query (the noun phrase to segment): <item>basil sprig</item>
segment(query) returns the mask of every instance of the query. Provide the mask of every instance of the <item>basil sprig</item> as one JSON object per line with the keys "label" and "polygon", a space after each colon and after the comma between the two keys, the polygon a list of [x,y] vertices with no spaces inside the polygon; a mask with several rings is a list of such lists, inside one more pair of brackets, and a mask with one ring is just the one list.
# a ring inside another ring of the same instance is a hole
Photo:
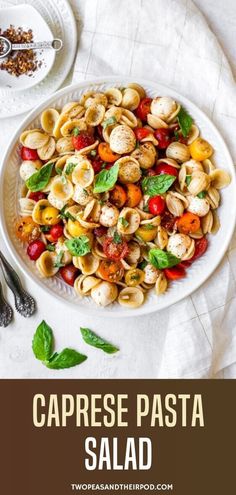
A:
{"label": "basil sprig", "polygon": [[171,186],[174,182],[176,179],[176,177],[172,175],[164,174],[160,174],[162,175],[151,176],[145,177],[142,181],[142,189],[144,193],[152,197],[153,196],[165,193]]}
{"label": "basil sprig", "polygon": [[190,116],[186,110],[182,107],[181,108],[177,117],[182,133],[184,137],[187,137],[190,131],[193,121],[192,117]]}
{"label": "basil sprig", "polygon": [[65,241],[65,244],[69,251],[73,256],[83,256],[90,252],[91,248],[90,247],[90,242],[89,238],[85,235],[81,235],[81,236],[70,239]]}
{"label": "basil sprig", "polygon": [[105,169],[100,172],[100,173],[96,175],[95,180],[95,186],[93,190],[94,193],[102,193],[107,191],[113,188],[118,178],[119,166],[118,164],[114,164],[109,170]]}
{"label": "basil sprig", "polygon": [[159,269],[163,269],[172,267],[178,264],[181,260],[168,251],[164,251],[158,248],[154,248],[149,251],[149,260],[152,265],[156,268]]}
{"label": "basil sprig", "polygon": [[45,165],[44,165],[39,171],[35,173],[26,181],[26,185],[29,190],[33,192],[37,192],[40,191],[46,187],[50,179],[53,167],[53,163],[49,163]]}
{"label": "basil sprig", "polygon": [[87,328],[80,328],[81,333],[84,341],[89,345],[98,348],[102,350],[106,353],[111,354],[115,353],[119,351],[119,349],[110,343],[100,337],[94,333],[94,332]]}
{"label": "basil sprig", "polygon": [[53,353],[53,347],[54,343],[53,334],[52,330],[48,324],[43,320],[37,328],[33,338],[32,347],[35,357],[41,361],[50,369],[63,369],[73,367],[81,363],[87,359],[87,356],[80,353],[73,349],[66,348],[59,353]]}

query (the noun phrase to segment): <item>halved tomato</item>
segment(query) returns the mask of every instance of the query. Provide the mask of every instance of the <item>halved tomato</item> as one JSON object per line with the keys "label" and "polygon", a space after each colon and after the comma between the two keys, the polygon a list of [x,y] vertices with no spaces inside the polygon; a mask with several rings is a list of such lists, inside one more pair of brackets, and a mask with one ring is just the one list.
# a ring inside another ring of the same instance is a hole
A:
{"label": "halved tomato", "polygon": [[116,261],[118,261],[124,258],[128,255],[129,250],[127,242],[122,240],[122,239],[118,242],[114,242],[114,238],[110,237],[108,237],[104,240],[103,245],[103,250],[108,259]]}
{"label": "halved tomato", "polygon": [[98,269],[98,274],[102,279],[112,283],[112,282],[115,283],[119,281],[123,278],[124,274],[124,269],[120,262],[106,260],[102,260],[104,261],[101,261]]}
{"label": "halved tomato", "polygon": [[21,217],[17,223],[16,224],[16,236],[23,242],[30,242],[35,240],[39,238],[41,234],[40,226],[36,224],[30,216],[25,216],[27,217]]}

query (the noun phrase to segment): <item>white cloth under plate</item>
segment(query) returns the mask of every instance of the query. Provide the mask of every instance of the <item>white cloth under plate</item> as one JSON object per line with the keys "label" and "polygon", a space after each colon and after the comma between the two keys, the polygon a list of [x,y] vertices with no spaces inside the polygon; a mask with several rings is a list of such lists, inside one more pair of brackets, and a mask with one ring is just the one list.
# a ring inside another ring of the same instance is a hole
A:
{"label": "white cloth under plate", "polygon": [[[0,331],[0,377],[127,378],[207,378],[236,376],[235,365],[231,374],[227,371],[236,360],[236,308],[236,235],[226,257],[209,281],[190,297],[166,310],[138,318],[110,320],[81,315],[74,309],[47,296],[32,282],[27,282],[27,286],[37,298],[39,309],[35,317],[25,321],[17,316],[13,326]],[[228,143],[232,156],[236,158],[236,97],[235,84],[228,62],[217,41],[200,12],[190,0],[70,0],[78,21],[78,28],[81,33],[73,77],[73,82],[91,79],[95,76],[118,74],[129,76],[135,81],[135,77],[141,77],[169,85],[196,103],[215,123]],[[47,369],[34,359],[30,346],[32,335],[36,325],[43,317],[54,328],[57,350],[68,345],[88,354],[89,359],[79,367],[57,372]],[[93,348],[89,348],[80,340],[79,326],[89,327],[120,347],[120,353],[110,357]],[[6,130],[12,128],[12,124],[6,123]]]}

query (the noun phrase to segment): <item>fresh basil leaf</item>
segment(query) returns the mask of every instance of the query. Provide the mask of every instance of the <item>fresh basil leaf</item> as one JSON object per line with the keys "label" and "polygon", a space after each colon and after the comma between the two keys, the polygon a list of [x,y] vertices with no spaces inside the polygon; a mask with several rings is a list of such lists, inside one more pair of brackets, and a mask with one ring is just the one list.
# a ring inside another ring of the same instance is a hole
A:
{"label": "fresh basil leaf", "polygon": [[45,363],[48,368],[53,369],[63,369],[73,367],[84,362],[87,358],[88,357],[80,353],[75,350],[69,348],[65,348],[64,350],[59,353],[55,353],[49,361],[48,359]]}
{"label": "fresh basil leaf", "polygon": [[182,133],[184,137],[187,137],[190,131],[193,121],[192,117],[190,116],[186,110],[182,107],[181,108],[177,117]]}
{"label": "fresh basil leaf", "polygon": [[63,255],[64,257],[64,252],[61,250],[57,255],[54,265],[54,267],[59,268],[63,267],[65,266],[63,262],[62,264]]}
{"label": "fresh basil leaf", "polygon": [[44,165],[39,171],[35,173],[26,181],[26,185],[29,190],[33,192],[37,192],[40,191],[46,187],[50,179],[52,171],[53,165],[52,163],[47,163],[49,164]]}
{"label": "fresh basil leaf", "polygon": [[73,171],[76,166],[76,164],[74,163],[68,163],[66,167],[65,172],[66,175],[70,175]]}
{"label": "fresh basil leaf", "polygon": [[49,360],[52,354],[53,340],[53,335],[52,330],[47,323],[43,320],[37,328],[33,338],[32,347],[34,354],[36,358],[42,361]]}
{"label": "fresh basil leaf", "polygon": [[100,349],[104,351],[106,353],[111,354],[115,353],[119,351],[119,349],[105,340],[101,338],[88,328],[80,328],[80,329],[83,339],[87,344]]}
{"label": "fresh basil leaf", "polygon": [[185,181],[187,185],[188,187],[192,179],[192,176],[190,175],[186,175],[186,177]]}
{"label": "fresh basil leaf", "polygon": [[55,250],[55,245],[53,244],[47,244],[46,246],[46,250],[51,251],[49,252],[54,252]]}
{"label": "fresh basil leaf", "polygon": [[95,178],[95,186],[93,190],[94,193],[100,193],[105,192],[113,188],[118,178],[119,166],[118,164],[114,164],[109,170],[103,169]]}
{"label": "fresh basil leaf", "polygon": [[172,267],[178,264],[181,260],[168,251],[164,251],[158,248],[151,248],[149,252],[149,260],[152,265],[156,268],[159,269],[163,269],[167,268]]}
{"label": "fresh basil leaf", "polygon": [[77,127],[75,127],[72,132],[73,136],[77,136],[76,137],[80,134],[80,129]]}
{"label": "fresh basil leaf", "polygon": [[58,175],[62,175],[63,171],[61,168],[57,167],[55,167],[55,170]]}
{"label": "fresh basil leaf", "polygon": [[145,177],[142,181],[142,189],[144,193],[152,197],[153,196],[165,193],[171,186],[174,182],[176,179],[176,177],[171,175],[165,174],[160,174],[162,175],[151,176]]}
{"label": "fresh basil leaf", "polygon": [[197,197],[201,199],[204,199],[205,198],[207,193],[205,192],[207,191],[201,191],[201,192],[197,194]]}
{"label": "fresh basil leaf", "polygon": [[119,221],[124,228],[128,226],[129,224],[129,222],[125,219],[127,218],[121,217],[120,216]]}
{"label": "fresh basil leaf", "polygon": [[104,130],[109,126],[115,124],[117,121],[116,117],[114,116],[111,117],[105,120],[102,124],[102,126]]}
{"label": "fresh basil leaf", "polygon": [[81,236],[70,239],[65,241],[65,244],[69,251],[73,256],[83,256],[90,252],[90,242],[89,238],[85,235],[81,235]]}
{"label": "fresh basil leaf", "polygon": [[52,226],[46,225],[41,225],[40,228],[41,232],[45,233],[50,231],[51,227]]}
{"label": "fresh basil leaf", "polygon": [[116,231],[115,231],[113,236],[113,240],[115,244],[119,244],[122,243],[122,238],[120,234]]}
{"label": "fresh basil leaf", "polygon": [[179,134],[177,130],[174,130],[174,135],[176,139],[176,141],[179,141]]}

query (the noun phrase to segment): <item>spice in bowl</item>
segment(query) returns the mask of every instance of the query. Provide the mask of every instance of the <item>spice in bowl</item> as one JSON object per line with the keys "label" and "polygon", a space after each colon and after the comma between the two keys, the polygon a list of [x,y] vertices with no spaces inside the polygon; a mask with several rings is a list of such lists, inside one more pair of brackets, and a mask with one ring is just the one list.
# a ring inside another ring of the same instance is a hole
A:
{"label": "spice in bowl", "polygon": [[[5,70],[11,75],[18,77],[24,75],[32,76],[35,71],[42,66],[42,61],[38,61],[36,52],[30,49],[31,50],[14,51],[9,54],[0,64],[0,70]],[[10,27],[3,31],[0,27],[0,35],[5,37],[12,43],[29,43],[33,42],[33,33],[31,29],[25,31],[20,27],[16,28],[11,24]],[[0,45],[0,54],[3,50],[3,43],[1,40]]]}

